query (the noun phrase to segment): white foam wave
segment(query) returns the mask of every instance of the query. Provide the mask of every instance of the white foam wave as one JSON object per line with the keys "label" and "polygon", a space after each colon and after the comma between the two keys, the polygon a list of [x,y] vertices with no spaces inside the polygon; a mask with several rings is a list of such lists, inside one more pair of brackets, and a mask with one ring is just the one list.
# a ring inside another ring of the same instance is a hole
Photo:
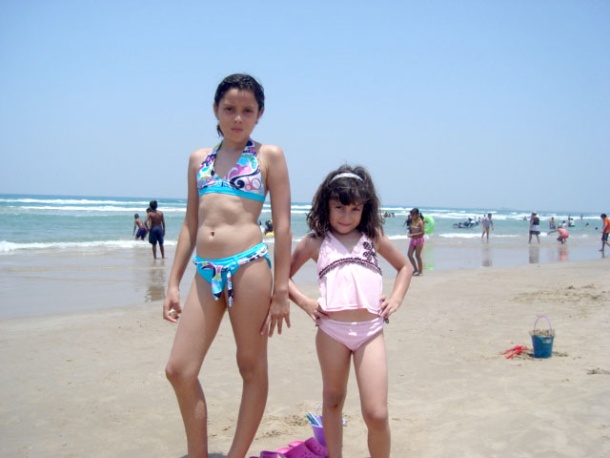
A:
{"label": "white foam wave", "polygon": [[[67,242],[46,242],[24,243],[16,243],[5,241],[0,241],[0,254],[12,253],[20,251],[41,250],[84,250],[107,249],[129,249],[141,246],[145,242],[132,240],[112,240],[110,241]],[[166,241],[165,244],[171,246],[176,245],[176,241]]]}
{"label": "white foam wave", "polygon": [[[142,206],[135,207],[115,206],[106,205],[102,206],[42,206],[28,205],[19,207],[20,209],[32,211],[67,212],[93,212],[116,213],[140,213],[145,214],[145,211]],[[165,213],[185,213],[186,209],[184,208],[170,207],[166,207],[161,210]]]}
{"label": "white foam wave", "polygon": [[61,205],[93,205],[91,204],[100,205],[102,204],[107,205],[129,205],[148,206],[149,201],[133,199],[134,201],[105,199],[73,198],[48,198],[50,199],[25,197],[23,198],[0,198],[0,203],[13,203],[17,204],[21,203],[40,204],[49,204],[54,206]]}

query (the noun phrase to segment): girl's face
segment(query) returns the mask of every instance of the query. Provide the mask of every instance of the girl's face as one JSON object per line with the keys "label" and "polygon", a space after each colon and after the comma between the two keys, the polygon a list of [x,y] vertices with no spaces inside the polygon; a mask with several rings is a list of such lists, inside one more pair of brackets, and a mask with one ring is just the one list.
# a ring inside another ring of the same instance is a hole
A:
{"label": "girl's face", "polygon": [[259,110],[258,104],[253,93],[249,91],[232,88],[226,92],[218,105],[214,104],[214,112],[217,118],[224,137],[227,139],[240,142],[248,139],[262,114],[264,110]]}
{"label": "girl's face", "polygon": [[360,224],[364,205],[360,203],[344,205],[338,200],[332,199],[329,202],[329,219],[331,230],[340,234],[347,234],[357,229]]}

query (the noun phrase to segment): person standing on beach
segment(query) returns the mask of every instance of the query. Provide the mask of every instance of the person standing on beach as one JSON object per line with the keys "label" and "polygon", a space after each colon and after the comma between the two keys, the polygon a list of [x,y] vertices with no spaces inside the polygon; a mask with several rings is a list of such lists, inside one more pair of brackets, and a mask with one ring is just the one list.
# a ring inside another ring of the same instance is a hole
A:
{"label": "person standing on beach", "polygon": [[423,219],[418,208],[414,208],[410,211],[411,223],[409,227],[407,236],[410,239],[408,251],[408,258],[414,270],[413,275],[416,276],[423,276],[423,261],[421,255],[425,241],[424,236],[425,232]]}
{"label": "person standing on beach", "polygon": [[492,231],[493,229],[494,231],[494,224],[492,218],[492,213],[489,212],[481,221],[482,229],[481,241],[482,240],[486,237],[487,242],[489,242],[489,237],[490,227]]}
{"label": "person standing on beach", "polygon": [[157,243],[158,243],[162,259],[164,259],[164,239],[166,227],[163,212],[158,210],[158,202],[154,200],[149,203],[150,212],[148,212],[145,224],[149,229],[149,242],[152,246],[153,259],[157,259]]}
{"label": "person standing on beach", "polygon": [[[316,192],[306,221],[312,232],[301,240],[293,252],[290,273],[292,278],[309,259],[317,262],[320,293],[320,299],[307,297],[290,279],[290,298],[309,315],[317,326],[316,347],[322,374],[323,390],[323,428],[329,457],[342,457],[342,410],[345,401],[351,362],[353,358],[360,396],[363,417],[368,429],[368,444],[370,455],[376,458],[390,457],[391,437],[388,415],[388,372],[383,328],[389,317],[398,310],[407,292],[412,274],[408,261],[384,234],[379,211],[379,202],[371,177],[364,168],[344,165],[327,176]],[[389,298],[382,295],[383,281],[376,254],[383,256],[398,272]]]}
{"label": "person standing on beach", "polygon": [[602,231],[602,235],[601,239],[602,243],[601,247],[600,252],[604,253],[606,245],[610,246],[610,241],[609,243],[608,239],[610,235],[610,218],[604,213],[605,214],[601,214],[602,223],[603,223]]}
{"label": "person standing on beach", "polygon": [[536,212],[532,212],[531,215],[530,219],[529,234],[529,238],[528,243],[531,243],[532,237],[533,235],[536,236],[537,242],[540,243],[539,235],[540,233],[540,226],[539,228],[540,222],[539,217],[538,217]]}
{"label": "person standing on beach", "polygon": [[[226,456],[230,458],[243,458],[251,445],[263,415],[268,395],[267,343],[276,329],[280,335],[284,321],[290,327],[288,290],[291,242],[290,213],[290,189],[287,165],[282,149],[275,145],[261,144],[252,140],[250,136],[264,111],[264,91],[262,85],[249,74],[233,74],[222,80],[215,93],[213,110],[218,122],[217,131],[223,140],[216,147],[199,149],[191,154],[188,169],[188,192],[186,214],[180,233],[163,306],[163,318],[178,325],[165,374],[175,390],[186,432],[189,458],[208,457],[207,426],[209,422],[205,396],[198,376],[203,362],[220,326],[224,313],[228,312],[235,340],[237,365],[242,379],[242,397],[232,444]],[[274,273],[272,277],[270,257],[258,223],[267,193],[270,197],[275,239],[274,248]],[[196,273],[182,308],[180,302],[179,286],[193,251]]]}
{"label": "person standing on beach", "polygon": [[144,240],[148,231],[146,225],[142,221],[139,216],[140,215],[136,213],[135,215],[134,213],[134,225],[132,235],[134,235],[136,240],[141,239],[139,240]]}

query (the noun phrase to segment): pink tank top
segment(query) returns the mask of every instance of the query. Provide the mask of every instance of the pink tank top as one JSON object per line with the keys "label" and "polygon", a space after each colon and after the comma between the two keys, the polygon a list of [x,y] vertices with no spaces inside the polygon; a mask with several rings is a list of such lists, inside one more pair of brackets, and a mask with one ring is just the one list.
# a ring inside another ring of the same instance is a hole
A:
{"label": "pink tank top", "polygon": [[371,240],[363,234],[353,250],[349,252],[329,231],[320,247],[317,265],[320,294],[319,305],[324,311],[333,312],[365,308],[374,314],[378,314],[380,309],[380,300],[383,288],[382,272],[378,265],[375,248]]}

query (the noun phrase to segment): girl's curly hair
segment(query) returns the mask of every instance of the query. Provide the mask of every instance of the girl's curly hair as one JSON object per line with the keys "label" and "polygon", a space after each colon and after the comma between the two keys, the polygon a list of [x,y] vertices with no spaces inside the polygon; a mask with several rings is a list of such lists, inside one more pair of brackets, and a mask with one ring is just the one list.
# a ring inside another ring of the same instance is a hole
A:
{"label": "girl's curly hair", "polygon": [[[324,237],[330,228],[329,209],[330,199],[339,200],[343,205],[358,204],[363,204],[362,218],[358,229],[368,237],[375,240],[379,233],[383,234],[383,228],[379,211],[380,203],[371,177],[366,169],[360,166],[351,166],[346,164],[329,173],[317,190],[312,201],[312,207],[307,216],[307,222],[310,229],[319,237]],[[358,175],[359,179],[349,174]],[[340,176],[340,174],[348,174]]]}

